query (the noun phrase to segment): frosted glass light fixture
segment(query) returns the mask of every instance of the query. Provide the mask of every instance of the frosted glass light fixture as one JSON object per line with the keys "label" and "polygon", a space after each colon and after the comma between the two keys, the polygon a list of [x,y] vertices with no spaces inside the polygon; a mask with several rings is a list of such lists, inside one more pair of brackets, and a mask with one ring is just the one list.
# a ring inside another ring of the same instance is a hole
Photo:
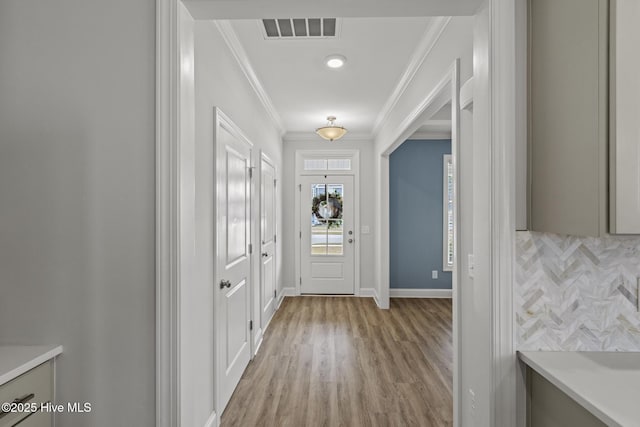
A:
{"label": "frosted glass light fixture", "polygon": [[337,140],[343,137],[347,133],[347,129],[343,127],[337,126],[334,123],[337,117],[333,116],[328,116],[327,119],[328,122],[326,126],[316,129],[316,133],[321,137],[326,140],[332,141]]}
{"label": "frosted glass light fixture", "polygon": [[333,54],[325,58],[325,63],[329,68],[336,69],[343,67],[347,60],[345,56],[337,54]]}

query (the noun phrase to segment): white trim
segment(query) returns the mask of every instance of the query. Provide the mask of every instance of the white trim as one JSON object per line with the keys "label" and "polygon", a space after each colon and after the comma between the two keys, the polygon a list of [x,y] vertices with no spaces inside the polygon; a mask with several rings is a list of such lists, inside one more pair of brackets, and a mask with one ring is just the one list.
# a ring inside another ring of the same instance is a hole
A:
{"label": "white trim", "polygon": [[179,163],[180,157],[178,140],[179,132],[179,18],[179,0],[156,0],[156,375],[156,427],[178,427],[180,418],[180,263],[180,200]]}
{"label": "white trim", "polygon": [[376,288],[360,288],[359,292],[359,296],[362,297],[376,297],[377,293],[375,289]]}
{"label": "white trim", "polygon": [[432,90],[405,118],[396,128],[394,136],[390,139],[392,142],[383,153],[384,156],[388,156],[421,127],[428,117],[430,117],[451,101],[450,89],[451,87],[451,71],[448,71]]}
{"label": "white trim", "polygon": [[307,141],[318,142],[325,142],[329,147],[339,145],[343,141],[373,141],[373,135],[366,133],[353,133],[349,132],[339,140],[330,142],[323,139],[314,132],[287,132],[283,137],[283,142],[303,142]]}
{"label": "white trim", "polygon": [[260,328],[256,330],[255,329],[254,336],[252,350],[252,359],[258,352],[260,347],[263,342],[264,334],[264,329]]}
{"label": "white trim", "polygon": [[204,427],[215,427],[219,426],[219,421],[217,418],[216,413],[215,411],[211,413],[204,425]]}
{"label": "white trim", "polygon": [[460,91],[460,106],[461,110],[468,109],[472,108],[473,100],[473,77],[471,77],[461,86]]}
{"label": "white trim", "polygon": [[215,23],[219,31],[251,86],[266,111],[271,118],[274,124],[282,137],[286,130],[281,118],[274,105],[270,97],[264,88],[257,75],[250,61],[248,56],[234,30],[229,20],[217,20]]}
{"label": "white trim", "polygon": [[422,289],[394,288],[390,288],[390,298],[443,298],[450,299],[454,296],[451,289]]}
{"label": "white trim", "polygon": [[515,257],[515,150],[517,114],[516,107],[516,32],[515,21],[516,11],[515,0],[491,0],[490,19],[490,118],[491,122],[489,140],[491,149],[490,156],[491,183],[490,220],[491,251],[490,256],[491,318],[492,386],[491,424],[497,427],[516,426],[517,392],[516,386],[517,358],[515,350],[513,300],[512,287],[515,279],[513,265]]}
{"label": "white trim", "polygon": [[394,90],[385,103],[375,120],[372,133],[376,136],[381,128],[388,119],[391,112],[405,92],[415,76],[418,70],[437,43],[440,37],[451,20],[451,17],[438,17],[431,18],[427,24],[427,29],[418,44],[404,72],[400,78]]}
{"label": "white trim", "polygon": [[418,131],[413,134],[405,140],[436,140],[451,139],[451,132],[428,132]]}

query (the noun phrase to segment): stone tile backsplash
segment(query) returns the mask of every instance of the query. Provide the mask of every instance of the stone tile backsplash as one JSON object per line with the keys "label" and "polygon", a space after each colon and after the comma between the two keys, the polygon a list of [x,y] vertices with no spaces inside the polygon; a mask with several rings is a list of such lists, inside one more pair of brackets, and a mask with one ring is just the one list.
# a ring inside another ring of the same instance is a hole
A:
{"label": "stone tile backsplash", "polygon": [[608,236],[604,238],[589,238],[530,232],[518,232],[516,240],[516,287],[514,297],[517,334],[517,346],[519,350],[604,351],[640,351],[640,314],[637,310],[637,279],[640,275],[640,237],[628,237]]}

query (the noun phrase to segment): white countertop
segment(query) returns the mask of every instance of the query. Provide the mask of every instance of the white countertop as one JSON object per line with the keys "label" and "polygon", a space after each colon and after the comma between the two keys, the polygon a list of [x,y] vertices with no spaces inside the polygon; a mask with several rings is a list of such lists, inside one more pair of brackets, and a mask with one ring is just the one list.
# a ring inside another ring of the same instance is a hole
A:
{"label": "white countertop", "polygon": [[62,346],[0,346],[0,386],[35,367],[53,358],[62,353]]}
{"label": "white countertop", "polygon": [[638,398],[640,394],[640,352],[568,352],[527,351],[519,353],[519,357],[529,366],[585,408],[608,426],[623,427],[640,426],[640,406]]}

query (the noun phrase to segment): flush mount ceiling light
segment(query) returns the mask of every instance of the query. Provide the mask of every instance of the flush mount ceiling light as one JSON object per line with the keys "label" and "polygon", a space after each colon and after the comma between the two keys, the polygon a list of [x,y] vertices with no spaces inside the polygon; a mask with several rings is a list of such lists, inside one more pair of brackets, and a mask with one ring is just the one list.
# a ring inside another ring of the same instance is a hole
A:
{"label": "flush mount ceiling light", "polygon": [[346,62],[346,57],[342,55],[336,54],[332,54],[334,55],[330,55],[325,58],[325,63],[329,68],[336,69],[343,67]]}
{"label": "flush mount ceiling light", "polygon": [[343,127],[337,126],[334,123],[337,117],[333,116],[328,116],[327,119],[328,122],[326,126],[316,129],[316,133],[321,137],[326,140],[332,141],[337,140],[343,137],[347,133],[347,129]]}

